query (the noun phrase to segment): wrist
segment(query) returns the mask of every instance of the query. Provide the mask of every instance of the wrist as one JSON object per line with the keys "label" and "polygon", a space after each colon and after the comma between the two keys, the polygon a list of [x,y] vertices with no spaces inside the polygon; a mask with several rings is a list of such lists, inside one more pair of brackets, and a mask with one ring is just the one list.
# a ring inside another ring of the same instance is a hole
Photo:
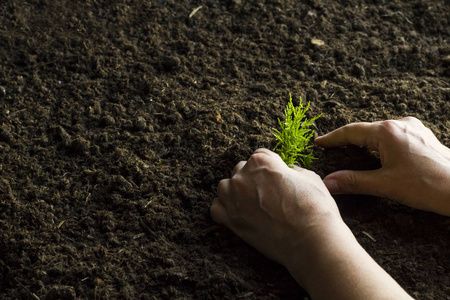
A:
{"label": "wrist", "polygon": [[302,287],[309,291],[310,282],[315,282],[314,275],[315,271],[318,270],[318,264],[322,264],[329,259],[333,255],[341,252],[345,249],[361,247],[358,243],[350,230],[339,216],[328,216],[325,221],[314,225],[302,239],[300,243],[296,247],[294,252],[285,266],[291,274]]}
{"label": "wrist", "polygon": [[303,240],[302,246],[292,258],[290,264],[285,266],[296,280],[310,295],[314,299],[412,299],[368,254],[360,245],[350,230],[340,218],[336,217],[329,220],[324,224],[313,229]]}

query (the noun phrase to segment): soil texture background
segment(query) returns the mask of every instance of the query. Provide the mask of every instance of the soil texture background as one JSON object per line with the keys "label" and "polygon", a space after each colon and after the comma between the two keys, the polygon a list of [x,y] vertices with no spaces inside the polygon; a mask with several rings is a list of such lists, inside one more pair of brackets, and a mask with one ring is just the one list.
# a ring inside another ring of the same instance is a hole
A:
{"label": "soil texture background", "polygon": [[[235,164],[260,147],[272,148],[275,143],[271,129],[276,126],[290,95],[311,102],[310,115],[324,114],[315,124],[319,135],[352,122],[417,117],[429,127],[443,144],[450,147],[450,3],[446,0],[268,0],[256,1],[234,0],[179,1],[171,0],[89,0],[84,1],[2,0],[0,8],[0,299],[305,299],[307,295],[281,266],[271,262],[224,228],[211,222],[208,209],[216,194],[217,182],[229,175]],[[404,207],[385,199],[363,196],[335,197],[345,220],[363,247],[416,299],[450,299],[450,219]],[[365,149],[350,147],[326,151],[315,148],[318,159],[311,168],[322,176],[339,169],[378,169],[378,157]]]}

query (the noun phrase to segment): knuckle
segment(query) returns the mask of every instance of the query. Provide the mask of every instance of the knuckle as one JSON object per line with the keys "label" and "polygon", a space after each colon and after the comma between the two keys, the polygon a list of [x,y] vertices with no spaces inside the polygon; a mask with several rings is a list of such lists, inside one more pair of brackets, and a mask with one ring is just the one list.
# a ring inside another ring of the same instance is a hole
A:
{"label": "knuckle", "polygon": [[322,181],[322,178],[315,172],[311,170],[305,169],[301,169],[301,171],[304,175],[313,180],[318,180]]}
{"label": "knuckle", "polygon": [[237,196],[245,187],[242,182],[239,178],[228,179],[222,180],[219,184],[217,193],[218,195],[218,199],[217,208],[210,208],[216,211],[220,208],[219,201],[226,209],[227,213],[231,216],[236,215],[238,210],[241,205],[240,201],[240,197]]}
{"label": "knuckle", "polygon": [[422,130],[426,128],[420,120],[414,117],[406,117],[399,120],[388,120],[379,122],[378,131],[379,135],[391,140],[396,140],[407,133],[412,130]]}
{"label": "knuckle", "polygon": [[351,132],[353,127],[354,127],[358,124],[354,123],[350,123],[352,124],[347,124],[341,127],[340,130],[343,136],[347,136],[349,132]]}
{"label": "knuckle", "polygon": [[239,171],[243,166],[244,165],[246,164],[246,161],[241,161],[233,168],[232,173],[233,178]]}
{"label": "knuckle", "polygon": [[260,152],[252,154],[248,161],[249,164],[256,167],[264,166],[268,165],[270,161],[270,157],[267,153],[263,152]]}
{"label": "knuckle", "polygon": [[220,208],[217,202],[213,202],[213,203],[210,208],[210,215],[213,220],[218,223],[221,223],[219,212]]}
{"label": "knuckle", "polygon": [[215,199],[212,204],[210,208],[210,215],[213,221],[219,224],[222,224],[226,226],[229,226],[229,215],[227,209],[219,199]]}
{"label": "knuckle", "polygon": [[345,184],[347,188],[348,191],[353,194],[358,192],[358,186],[357,179],[354,173],[349,173],[345,178]]}
{"label": "knuckle", "polygon": [[383,130],[389,131],[398,126],[398,121],[394,120],[384,120],[386,121],[382,121],[378,124],[380,124],[380,128],[385,129]]}
{"label": "knuckle", "polygon": [[418,119],[414,117],[409,116],[402,119],[400,120],[405,123],[406,123],[406,127],[414,128],[416,130],[423,130],[431,132],[431,130],[424,125],[423,122]]}
{"label": "knuckle", "polygon": [[416,117],[408,116],[409,117],[402,118],[401,121],[403,121],[416,124],[422,124],[422,122],[418,119]]}
{"label": "knuckle", "polygon": [[380,135],[383,136],[387,137],[387,138],[396,136],[401,130],[401,124],[398,122],[400,121],[390,120],[385,120],[387,121],[382,121],[379,123],[378,130]]}
{"label": "knuckle", "polygon": [[225,194],[229,181],[229,179],[224,179],[220,181],[217,187],[217,193],[219,197],[223,197],[224,193]]}
{"label": "knuckle", "polygon": [[321,176],[318,174],[314,172],[312,172],[312,176],[317,180],[321,182],[322,180]]}

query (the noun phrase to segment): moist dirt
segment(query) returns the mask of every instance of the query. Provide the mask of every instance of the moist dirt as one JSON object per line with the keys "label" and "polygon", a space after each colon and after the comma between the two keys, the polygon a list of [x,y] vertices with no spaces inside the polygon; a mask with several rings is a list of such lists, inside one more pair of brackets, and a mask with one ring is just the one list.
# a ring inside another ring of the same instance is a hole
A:
{"label": "moist dirt", "polygon": [[[291,94],[311,102],[310,117],[323,112],[315,127],[319,135],[351,122],[383,120],[414,116],[422,120],[445,146],[450,146],[450,9],[448,1],[428,0],[309,0],[215,1],[135,0],[94,1],[3,0],[0,7],[0,299],[304,299],[307,295],[281,266],[269,261],[226,229],[213,223],[209,215],[210,202],[215,198],[218,181],[228,176],[236,163],[247,158],[258,147],[274,148],[272,132]],[[343,218],[364,248],[413,296],[419,299],[450,299],[450,223],[448,218],[407,208],[386,199],[364,196],[336,196]],[[380,164],[376,154],[356,146],[326,151],[316,148],[317,159],[311,168],[322,176],[339,169],[376,169]]]}

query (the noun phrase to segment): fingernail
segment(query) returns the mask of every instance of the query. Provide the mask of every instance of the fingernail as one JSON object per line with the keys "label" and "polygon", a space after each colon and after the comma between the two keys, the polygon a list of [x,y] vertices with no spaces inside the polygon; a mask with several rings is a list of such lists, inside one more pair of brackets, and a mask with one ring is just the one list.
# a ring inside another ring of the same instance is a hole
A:
{"label": "fingernail", "polygon": [[339,187],[337,181],[338,180],[332,179],[324,179],[324,181],[323,181],[325,185],[331,194],[336,193],[339,191]]}

